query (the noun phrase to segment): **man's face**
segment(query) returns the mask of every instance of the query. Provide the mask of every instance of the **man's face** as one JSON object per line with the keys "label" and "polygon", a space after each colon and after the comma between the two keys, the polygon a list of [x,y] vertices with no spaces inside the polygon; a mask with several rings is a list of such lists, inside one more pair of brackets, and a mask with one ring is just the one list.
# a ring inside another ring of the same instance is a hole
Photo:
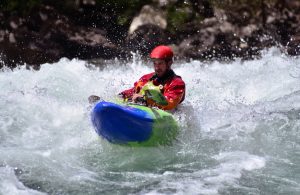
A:
{"label": "man's face", "polygon": [[154,66],[154,70],[158,77],[162,77],[169,69],[170,67],[170,63],[168,63],[164,60],[158,59],[152,59]]}

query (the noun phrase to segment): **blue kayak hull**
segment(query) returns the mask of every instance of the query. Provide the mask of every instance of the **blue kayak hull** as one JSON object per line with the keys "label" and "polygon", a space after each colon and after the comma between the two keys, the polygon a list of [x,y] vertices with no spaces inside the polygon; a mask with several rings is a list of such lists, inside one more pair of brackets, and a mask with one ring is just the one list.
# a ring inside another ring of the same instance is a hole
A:
{"label": "blue kayak hull", "polygon": [[176,122],[173,118],[171,114],[161,110],[149,108],[144,106],[136,105],[116,104],[118,103],[107,102],[103,101],[96,104],[92,111],[91,116],[92,122],[96,132],[102,137],[112,143],[128,145],[135,146],[144,146],[163,145],[170,144],[177,134],[178,132],[178,126]]}

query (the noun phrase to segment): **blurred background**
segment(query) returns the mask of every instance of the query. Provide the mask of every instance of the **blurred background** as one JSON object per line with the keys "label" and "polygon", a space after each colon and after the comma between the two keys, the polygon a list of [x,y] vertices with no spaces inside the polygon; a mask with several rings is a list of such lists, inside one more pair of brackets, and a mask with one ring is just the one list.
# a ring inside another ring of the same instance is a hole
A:
{"label": "blurred background", "polygon": [[145,57],[153,47],[159,44],[166,44],[172,46],[178,58],[185,59],[208,60],[230,60],[235,58],[252,59],[260,56],[260,51],[274,46],[279,47],[281,51],[289,55],[298,55],[300,51],[299,47],[300,39],[300,1],[280,0],[148,0],[141,1],[135,0],[68,0],[64,1],[54,0],[1,0],[0,5],[0,67],[5,66],[14,67],[20,64],[34,65],[38,69],[40,64],[56,62],[63,57],[81,59],[85,60],[98,58],[103,59],[128,59],[132,57],[132,52],[136,52]]}

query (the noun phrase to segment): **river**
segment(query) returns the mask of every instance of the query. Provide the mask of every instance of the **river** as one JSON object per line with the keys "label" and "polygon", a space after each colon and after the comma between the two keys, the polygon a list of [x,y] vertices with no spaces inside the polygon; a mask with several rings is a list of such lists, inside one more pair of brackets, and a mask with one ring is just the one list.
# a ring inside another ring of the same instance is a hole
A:
{"label": "river", "polygon": [[187,89],[186,100],[174,114],[180,125],[180,134],[172,146],[140,148],[125,147],[111,144],[99,137],[95,132],[90,121],[90,109],[87,99],[90,94],[100,95],[104,99],[109,100],[122,90],[128,88],[142,75],[152,71],[151,64],[146,64],[137,56],[129,62],[114,61],[101,62],[102,66],[96,67],[87,61],[61,59],[58,63],[42,65],[40,71],[28,70],[23,66],[12,71],[7,69],[0,71],[0,194],[175,194],[300,194],[300,58],[288,57],[275,48],[262,53],[262,58],[249,61],[236,60],[229,63],[212,62],[206,63],[197,61],[185,62],[175,62],[173,70],[185,80]]}

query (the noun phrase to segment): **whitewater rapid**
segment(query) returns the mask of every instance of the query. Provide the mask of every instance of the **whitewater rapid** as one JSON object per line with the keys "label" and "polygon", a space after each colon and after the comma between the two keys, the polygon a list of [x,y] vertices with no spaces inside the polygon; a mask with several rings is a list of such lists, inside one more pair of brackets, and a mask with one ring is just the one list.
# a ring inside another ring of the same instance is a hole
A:
{"label": "whitewater rapid", "polygon": [[181,131],[173,146],[148,148],[133,148],[113,145],[97,136],[90,122],[90,106],[87,99],[90,94],[100,95],[105,101],[114,98],[117,93],[130,87],[142,75],[152,71],[152,65],[135,56],[130,62],[122,62],[118,60],[103,61],[97,66],[86,61],[62,59],[56,64],[42,64],[40,71],[28,70],[23,66],[15,70],[3,69],[0,74],[0,194],[175,194],[300,194],[300,58],[283,55],[276,47],[263,52],[261,59],[249,61],[236,60],[229,63],[212,62],[206,63],[197,61],[185,62],[175,62],[172,69],[186,81],[187,92],[185,101],[174,114],[180,125]]}

